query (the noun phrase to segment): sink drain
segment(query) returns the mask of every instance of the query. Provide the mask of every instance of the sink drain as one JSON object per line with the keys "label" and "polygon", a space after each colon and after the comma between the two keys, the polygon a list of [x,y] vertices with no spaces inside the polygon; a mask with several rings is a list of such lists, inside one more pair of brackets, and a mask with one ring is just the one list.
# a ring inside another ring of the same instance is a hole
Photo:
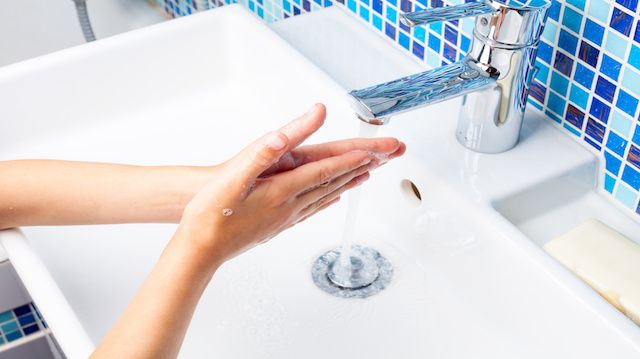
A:
{"label": "sink drain", "polygon": [[345,298],[366,298],[378,293],[383,290],[390,284],[393,274],[393,268],[390,262],[378,252],[372,248],[354,245],[351,252],[351,262],[352,270],[350,275],[345,276],[340,273],[339,261],[340,255],[340,250],[331,250],[325,253],[314,262],[311,273],[314,283],[322,290],[334,296]]}

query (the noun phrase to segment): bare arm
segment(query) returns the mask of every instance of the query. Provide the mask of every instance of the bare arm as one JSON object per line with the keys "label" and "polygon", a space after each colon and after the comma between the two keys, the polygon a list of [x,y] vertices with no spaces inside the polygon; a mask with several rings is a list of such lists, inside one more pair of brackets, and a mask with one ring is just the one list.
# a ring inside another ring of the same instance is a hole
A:
{"label": "bare arm", "polygon": [[216,167],[195,167],[177,166],[155,167],[64,161],[38,160],[0,161],[0,229],[32,225],[95,224],[108,223],[147,222],[178,222],[185,206],[191,199],[213,175]]}

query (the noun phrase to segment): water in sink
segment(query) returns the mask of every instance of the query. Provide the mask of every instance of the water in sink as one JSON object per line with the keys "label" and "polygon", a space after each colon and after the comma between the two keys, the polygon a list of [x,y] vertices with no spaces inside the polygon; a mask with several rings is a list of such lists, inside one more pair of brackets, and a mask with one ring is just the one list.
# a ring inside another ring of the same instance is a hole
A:
{"label": "water in sink", "polygon": [[[346,298],[358,297],[365,298],[378,293],[388,286],[393,275],[393,268],[389,261],[374,249],[354,244],[356,237],[355,233],[359,211],[362,188],[356,188],[349,193],[348,197],[347,210],[341,246],[339,250],[330,250],[319,257],[312,267],[312,277],[316,285],[321,289],[335,296]],[[379,126],[371,125],[362,121],[360,126],[359,137],[376,137]],[[377,158],[380,163],[384,162],[388,158]]]}

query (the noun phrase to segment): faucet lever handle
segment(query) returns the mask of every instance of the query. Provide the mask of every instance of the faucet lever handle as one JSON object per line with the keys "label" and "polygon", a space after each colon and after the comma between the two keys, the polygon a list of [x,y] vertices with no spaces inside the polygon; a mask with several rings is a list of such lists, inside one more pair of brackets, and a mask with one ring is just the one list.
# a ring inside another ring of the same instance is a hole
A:
{"label": "faucet lever handle", "polygon": [[419,11],[400,14],[400,21],[404,24],[411,27],[421,25],[458,19],[486,14],[496,12],[495,8],[489,5],[487,1],[481,1],[479,2],[470,2],[457,5],[441,7],[431,8]]}

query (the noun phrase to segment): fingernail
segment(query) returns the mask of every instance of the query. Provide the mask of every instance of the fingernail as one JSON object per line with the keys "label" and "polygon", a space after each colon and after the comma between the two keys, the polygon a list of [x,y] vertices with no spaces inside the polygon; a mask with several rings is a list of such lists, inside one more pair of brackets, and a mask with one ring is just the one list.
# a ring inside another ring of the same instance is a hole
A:
{"label": "fingernail", "polygon": [[318,106],[319,105],[315,104],[310,108],[309,108],[306,114],[309,115],[313,114],[316,110],[317,110]]}
{"label": "fingernail", "polygon": [[265,142],[266,146],[274,150],[282,150],[286,145],[286,143],[278,133],[274,132],[266,136]]}
{"label": "fingernail", "polygon": [[367,157],[368,158],[365,158],[361,161],[360,166],[362,166],[370,163],[371,162],[371,158]]}

